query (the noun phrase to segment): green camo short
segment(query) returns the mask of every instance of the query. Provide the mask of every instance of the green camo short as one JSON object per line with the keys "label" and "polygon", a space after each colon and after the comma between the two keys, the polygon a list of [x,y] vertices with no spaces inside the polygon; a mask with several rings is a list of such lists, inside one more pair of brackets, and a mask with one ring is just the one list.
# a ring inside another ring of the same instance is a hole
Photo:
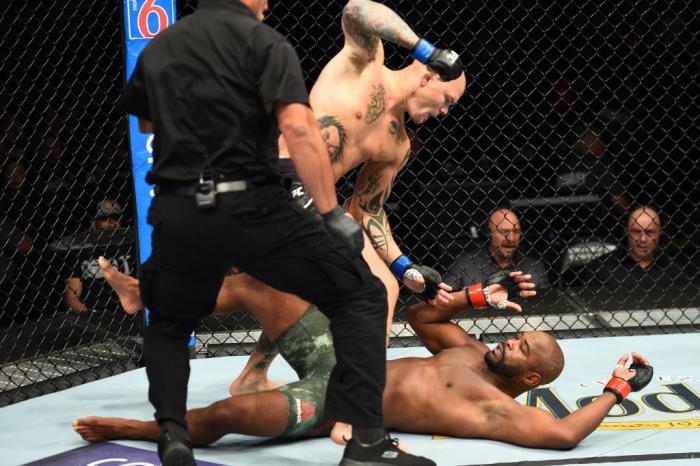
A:
{"label": "green camo short", "polygon": [[319,311],[315,306],[311,305],[300,319],[277,340],[276,345],[279,352],[297,373],[300,380],[277,389],[287,397],[289,418],[283,437],[300,437],[328,435],[332,426],[332,422],[324,422],[324,406],[327,386],[331,372],[336,363],[332,338],[328,318]]}

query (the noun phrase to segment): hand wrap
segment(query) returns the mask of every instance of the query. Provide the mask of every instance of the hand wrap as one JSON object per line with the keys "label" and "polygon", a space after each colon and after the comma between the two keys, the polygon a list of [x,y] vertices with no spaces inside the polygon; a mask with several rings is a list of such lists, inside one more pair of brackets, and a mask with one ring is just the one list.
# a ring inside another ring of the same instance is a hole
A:
{"label": "hand wrap", "polygon": [[501,270],[490,275],[483,284],[479,283],[473,284],[468,286],[465,291],[467,296],[467,300],[471,307],[477,309],[486,307],[487,305],[504,311],[507,307],[507,299],[497,303],[493,302],[488,291],[488,286],[497,284],[503,286],[508,292],[509,298],[517,294],[519,290],[518,283],[510,276],[511,270]]}
{"label": "hand wrap", "polygon": [[653,368],[652,366],[639,363],[633,363],[629,369],[635,370],[635,375],[631,378],[627,380],[620,377],[612,377],[606,385],[603,391],[608,391],[612,393],[616,396],[618,404],[622,403],[629,393],[639,391],[648,385],[653,375]]}
{"label": "hand wrap", "polygon": [[438,286],[442,281],[441,275],[435,270],[429,267],[415,264],[406,256],[402,255],[391,264],[390,269],[397,279],[402,282],[407,278],[411,280],[416,281],[422,277],[424,283],[424,287],[421,293],[422,297],[427,301],[434,299],[438,291]]}

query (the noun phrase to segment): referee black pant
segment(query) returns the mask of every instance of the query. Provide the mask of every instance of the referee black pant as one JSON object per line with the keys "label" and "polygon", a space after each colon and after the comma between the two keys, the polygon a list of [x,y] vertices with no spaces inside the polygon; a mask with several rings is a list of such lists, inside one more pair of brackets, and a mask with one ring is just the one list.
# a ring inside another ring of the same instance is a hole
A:
{"label": "referee black pant", "polygon": [[251,191],[226,193],[218,196],[216,208],[198,212],[193,197],[159,193],[154,199],[147,219],[153,228],[152,255],[140,269],[140,289],[143,302],[150,311],[150,323],[144,332],[144,352],[149,385],[149,398],[155,409],[156,421],[172,420],[185,426],[186,399],[189,374],[188,338],[201,319],[212,312],[226,272],[233,265],[277,289],[295,294],[317,305],[330,317],[337,363],[330,380],[326,402],[327,419],[349,423],[357,427],[378,428],[383,426],[382,397],[386,374],[385,328],[387,312],[385,287],[371,272],[362,258],[352,256],[343,245],[328,233],[321,219],[289,200],[286,190],[279,186],[267,186]]}

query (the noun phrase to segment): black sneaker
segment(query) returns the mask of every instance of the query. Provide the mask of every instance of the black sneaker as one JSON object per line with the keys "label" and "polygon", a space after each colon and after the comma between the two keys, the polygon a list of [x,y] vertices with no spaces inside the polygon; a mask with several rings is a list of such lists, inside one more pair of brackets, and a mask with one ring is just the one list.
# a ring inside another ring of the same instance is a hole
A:
{"label": "black sneaker", "polygon": [[184,428],[178,426],[175,428],[161,428],[161,432],[158,439],[158,454],[161,460],[162,466],[196,466],[191,446],[191,442]]}
{"label": "black sneaker", "polygon": [[392,438],[388,435],[381,440],[375,443],[366,445],[359,442],[354,438],[350,439],[345,448],[343,457],[340,463],[340,466],[434,466],[437,464],[431,460],[421,456],[412,455],[401,451],[398,447],[398,440]]}

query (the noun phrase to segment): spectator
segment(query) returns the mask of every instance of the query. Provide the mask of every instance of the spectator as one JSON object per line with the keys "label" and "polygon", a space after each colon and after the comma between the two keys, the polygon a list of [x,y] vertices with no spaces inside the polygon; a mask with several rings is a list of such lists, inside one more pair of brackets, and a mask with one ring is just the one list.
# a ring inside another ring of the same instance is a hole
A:
{"label": "spectator", "polygon": [[550,287],[543,263],[523,254],[518,251],[522,236],[521,224],[517,215],[511,210],[507,208],[497,208],[489,217],[486,227],[488,235],[488,241],[485,247],[463,251],[448,271],[444,281],[449,284],[455,289],[460,289],[471,284],[485,281],[490,274],[505,269],[516,269],[533,276],[530,282],[535,283],[539,291]]}
{"label": "spectator", "polygon": [[[100,255],[109,255],[111,264],[125,275],[133,275],[133,264],[131,251],[120,251],[115,253],[102,251],[98,253],[93,245],[88,245],[79,252],[76,266],[67,280],[64,297],[69,310],[80,312],[104,308],[106,303],[112,296],[111,289],[104,279],[98,261]],[[113,231],[121,227],[121,220],[122,210],[119,204],[111,200],[104,200],[98,204],[96,213],[91,222],[91,231]],[[100,237],[89,235],[88,238],[99,244]],[[115,242],[119,244],[119,237],[117,237]],[[85,241],[91,244],[93,241]]]}
{"label": "spectator", "polygon": [[645,289],[656,286],[668,287],[689,282],[688,278],[677,264],[669,257],[660,253],[659,244],[661,233],[661,219],[657,210],[649,206],[642,206],[632,211],[627,222],[627,247],[621,247],[611,253],[591,261],[582,271],[582,278],[590,285],[617,287],[625,289],[631,289],[638,287]]}

